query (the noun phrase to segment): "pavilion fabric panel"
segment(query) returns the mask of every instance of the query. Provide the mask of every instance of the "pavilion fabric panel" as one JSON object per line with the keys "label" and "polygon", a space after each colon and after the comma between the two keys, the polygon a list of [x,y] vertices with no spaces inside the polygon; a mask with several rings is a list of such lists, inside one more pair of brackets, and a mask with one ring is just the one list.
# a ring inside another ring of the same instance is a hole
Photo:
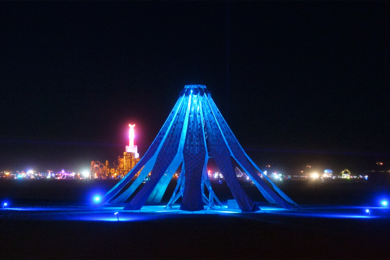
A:
{"label": "pavilion fabric panel", "polygon": [[200,100],[198,96],[193,96],[193,99],[189,113],[189,117],[187,130],[185,143],[183,153],[183,157],[185,162],[185,188],[183,194],[182,204],[180,208],[183,210],[195,211],[196,210],[204,210],[203,205],[201,188],[201,184],[203,168],[206,152],[203,134],[203,129],[201,121],[201,110],[199,104]]}
{"label": "pavilion fabric panel", "polygon": [[237,202],[241,210],[245,212],[258,210],[259,209],[254,203],[247,195],[239,183],[235,173],[232,165],[230,153],[224,141],[223,135],[219,129],[219,128],[207,101],[208,100],[203,100],[203,105],[205,113],[206,131],[207,129],[210,155],[215,161],[218,167],[223,174],[228,186]]}

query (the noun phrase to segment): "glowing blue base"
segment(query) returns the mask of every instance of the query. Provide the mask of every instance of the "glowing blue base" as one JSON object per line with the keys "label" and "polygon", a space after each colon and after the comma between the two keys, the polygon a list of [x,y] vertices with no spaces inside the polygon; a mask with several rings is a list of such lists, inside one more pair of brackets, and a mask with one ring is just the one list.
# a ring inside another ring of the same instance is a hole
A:
{"label": "glowing blue base", "polygon": [[[71,221],[120,221],[124,222],[129,221],[147,221],[169,217],[185,217],[185,215],[230,215],[234,214],[237,217],[250,215],[255,218],[264,214],[270,214],[288,217],[317,218],[330,218],[363,219],[390,218],[390,209],[387,207],[306,207],[298,209],[286,209],[278,207],[261,206],[259,211],[242,215],[240,209],[230,209],[226,206],[220,207],[214,210],[208,210],[206,209],[192,212],[180,210],[180,205],[173,205],[172,209],[167,209],[162,205],[155,206],[144,206],[139,210],[122,210],[122,207],[104,207],[100,208],[92,207],[37,207],[7,208],[1,209],[0,219],[52,221],[52,220]],[[115,215],[116,211],[119,214]]]}

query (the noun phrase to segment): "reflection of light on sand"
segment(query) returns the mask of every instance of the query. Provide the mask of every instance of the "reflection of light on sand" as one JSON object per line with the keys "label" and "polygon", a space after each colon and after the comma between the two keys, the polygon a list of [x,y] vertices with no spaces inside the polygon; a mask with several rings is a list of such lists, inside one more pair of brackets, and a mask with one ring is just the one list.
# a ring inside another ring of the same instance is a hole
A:
{"label": "reflection of light on sand", "polygon": [[179,214],[213,214],[234,213],[241,213],[241,210],[237,209],[228,209],[227,206],[219,207],[214,208],[216,209],[207,209],[206,205],[204,210],[196,211],[186,211],[180,210],[180,205],[173,205],[172,208],[167,208],[163,205],[152,206],[148,205],[149,206],[144,206],[139,210],[123,210],[122,212],[143,213],[158,213]]}
{"label": "reflection of light on sand", "polygon": [[292,213],[284,214],[286,215],[300,217],[306,217],[325,218],[378,218],[375,216],[355,215],[347,214],[338,214],[336,213],[332,214],[314,213],[309,212],[297,213]]}
{"label": "reflection of light on sand", "polygon": [[[206,206],[204,210],[191,212],[180,210],[180,205],[174,205],[169,209],[162,205],[155,206],[144,206],[139,210],[122,210],[123,207],[43,207],[5,208],[0,210],[9,213],[7,218],[14,219],[49,220],[82,221],[106,221],[113,222],[118,221],[123,222],[144,221],[148,221],[160,218],[176,217],[190,215],[234,215],[235,217],[246,216],[238,209],[230,209],[226,206],[209,209]],[[389,208],[379,207],[306,207],[295,209],[289,209],[267,206],[260,206],[261,210],[250,214],[254,217],[263,215],[263,214],[288,217],[317,218],[356,219],[390,218]],[[367,214],[367,209],[369,209],[369,214]]]}
{"label": "reflection of light on sand", "polygon": [[[76,219],[74,220],[83,221],[102,221],[117,222],[118,220],[116,215],[109,213],[111,214],[96,214],[82,215],[80,216]],[[130,216],[124,215],[120,215],[119,220],[120,221],[122,222],[139,221],[151,219],[152,218],[149,218],[141,216],[133,216],[135,215]]]}
{"label": "reflection of light on sand", "polygon": [[[236,213],[241,213],[241,209],[231,209],[226,206],[218,207],[220,206],[218,206],[213,209],[208,209],[205,205],[205,209],[203,210],[191,212],[192,211],[186,211],[180,210],[180,205],[174,205],[171,209],[167,209],[164,205],[153,206],[147,205],[149,206],[144,206],[139,210],[124,210],[121,212],[126,212],[149,213],[159,213],[182,214],[222,214],[229,213],[227,214]],[[261,210],[252,213],[264,213],[270,211],[287,211],[284,208],[261,206]]]}
{"label": "reflection of light on sand", "polygon": [[[80,210],[80,207],[13,207],[11,208],[7,208],[7,210],[20,211],[57,211],[69,211]],[[85,210],[85,208],[81,208],[84,210]]]}
{"label": "reflection of light on sand", "polygon": [[[383,207],[369,207],[351,206],[345,207],[347,206],[341,206],[337,207],[311,207],[301,208],[298,210],[286,210],[279,215],[298,217],[304,217],[327,218],[340,218],[363,219],[385,217],[389,218],[390,216],[389,211],[384,211]],[[366,213],[368,209],[369,214]],[[267,213],[273,213],[272,211]]]}

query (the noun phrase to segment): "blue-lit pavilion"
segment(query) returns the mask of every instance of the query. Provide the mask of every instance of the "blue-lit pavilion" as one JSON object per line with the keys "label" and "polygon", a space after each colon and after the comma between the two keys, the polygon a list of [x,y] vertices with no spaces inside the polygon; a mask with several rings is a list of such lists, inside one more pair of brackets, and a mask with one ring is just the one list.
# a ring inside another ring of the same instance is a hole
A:
{"label": "blue-lit pavilion", "polygon": [[[213,159],[223,175],[227,184],[239,207],[244,212],[251,212],[259,210],[257,206],[241,187],[234,170],[232,159],[245,171],[268,202],[287,208],[297,204],[278,188],[258,167],[245,152],[237,140],[212,99],[210,93],[204,85],[186,85],[181,92],[177,102],[157,136],[145,154],[138,163],[120,182],[107,192],[102,200],[102,204],[118,204],[125,203],[132,196],[131,200],[125,205],[124,210],[139,210],[147,202],[151,204],[160,203],[170,181],[177,170],[181,166],[181,173],[177,181],[177,185],[167,205],[168,209],[181,197],[181,210],[192,211],[204,210],[205,206],[212,209],[217,204],[221,204],[212,188],[207,171],[207,165],[209,158]],[[150,172],[150,179],[134,196],[134,193]],[[205,187],[208,191],[208,196],[205,195]]]}

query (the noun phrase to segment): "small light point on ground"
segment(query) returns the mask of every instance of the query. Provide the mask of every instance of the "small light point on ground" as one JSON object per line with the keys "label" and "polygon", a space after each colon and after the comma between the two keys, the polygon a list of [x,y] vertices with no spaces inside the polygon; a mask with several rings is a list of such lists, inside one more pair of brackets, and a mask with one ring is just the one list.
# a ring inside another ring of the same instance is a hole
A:
{"label": "small light point on ground", "polygon": [[100,202],[101,199],[100,196],[95,196],[93,200],[94,200],[95,204],[96,203]]}

